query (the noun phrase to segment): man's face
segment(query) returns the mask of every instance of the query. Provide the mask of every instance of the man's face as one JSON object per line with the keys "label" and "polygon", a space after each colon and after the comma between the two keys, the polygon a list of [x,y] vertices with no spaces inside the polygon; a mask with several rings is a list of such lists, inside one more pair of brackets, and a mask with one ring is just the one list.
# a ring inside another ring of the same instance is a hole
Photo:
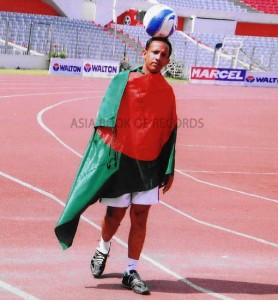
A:
{"label": "man's face", "polygon": [[169,50],[168,46],[165,42],[161,41],[153,41],[150,45],[148,49],[143,51],[143,56],[145,60],[144,66],[143,67],[143,71],[146,73],[157,73],[161,71],[163,67],[165,67],[169,62]]}

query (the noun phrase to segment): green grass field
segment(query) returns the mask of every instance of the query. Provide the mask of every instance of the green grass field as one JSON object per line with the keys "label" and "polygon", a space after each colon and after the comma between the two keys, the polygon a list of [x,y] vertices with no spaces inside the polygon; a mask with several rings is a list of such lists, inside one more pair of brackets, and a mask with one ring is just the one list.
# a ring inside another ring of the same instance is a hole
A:
{"label": "green grass field", "polygon": [[49,75],[48,70],[34,70],[16,69],[0,69],[0,75],[3,74],[22,75]]}

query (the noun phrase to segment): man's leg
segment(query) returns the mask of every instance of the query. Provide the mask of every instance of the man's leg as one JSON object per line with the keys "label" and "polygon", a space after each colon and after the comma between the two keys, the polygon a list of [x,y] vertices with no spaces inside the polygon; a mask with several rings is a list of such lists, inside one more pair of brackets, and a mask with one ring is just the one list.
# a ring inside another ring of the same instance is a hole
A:
{"label": "man's leg", "polygon": [[122,282],[123,286],[129,289],[131,289],[136,293],[146,295],[150,294],[149,289],[141,279],[139,275],[136,270],[137,266],[144,243],[146,234],[146,229],[148,216],[150,205],[132,204],[130,209],[130,213],[131,225],[128,242],[128,266],[124,274]]}
{"label": "man's leg", "polygon": [[112,238],[116,232],[119,227],[122,220],[125,215],[127,208],[128,207],[112,207],[108,206],[107,209],[106,214],[102,222],[102,237],[105,242],[109,242]]}
{"label": "man's leg", "polygon": [[128,242],[128,257],[135,260],[139,260],[140,255],[144,244],[146,234],[146,230],[147,222],[149,211],[151,206],[150,205],[146,205],[132,204],[130,208],[130,215],[131,225]]}
{"label": "man's leg", "polygon": [[102,225],[102,229],[101,240],[91,261],[91,269],[93,276],[97,278],[101,276],[104,270],[107,258],[110,250],[110,246],[111,242],[110,241],[116,232],[119,227],[122,220],[125,214],[127,208],[117,207],[112,207],[108,206],[107,209],[106,214],[103,220]]}

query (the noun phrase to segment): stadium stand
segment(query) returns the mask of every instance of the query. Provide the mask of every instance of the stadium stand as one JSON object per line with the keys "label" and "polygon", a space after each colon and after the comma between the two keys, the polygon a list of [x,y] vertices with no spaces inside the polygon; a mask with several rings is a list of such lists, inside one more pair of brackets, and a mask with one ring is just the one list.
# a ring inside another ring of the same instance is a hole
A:
{"label": "stadium stand", "polygon": [[[19,13],[0,11],[0,53],[7,54],[26,54],[52,56],[56,55],[64,55],[69,58],[120,60],[125,56],[129,58],[129,63],[133,66],[142,63],[141,52],[145,43],[148,38],[142,25],[133,26],[116,24],[112,23],[104,27],[93,22],[52,15]],[[243,67],[251,70],[278,70],[278,37],[263,37],[184,31],[177,31],[170,38],[173,45],[173,55],[168,71],[176,77],[187,77],[191,66]],[[179,12],[179,7],[188,7],[205,10],[232,11],[245,14],[248,6],[258,9],[259,0],[230,1],[226,0],[202,0],[198,1],[192,0],[161,0],[158,2],[170,5]],[[278,6],[277,1],[268,1],[270,7]],[[220,51],[215,51],[216,44],[224,44]],[[232,46],[231,41],[240,42],[240,46]]]}
{"label": "stadium stand", "polygon": [[174,7],[184,7],[200,9],[205,10],[214,10],[227,11],[246,12],[247,10],[246,8],[242,8],[240,5],[236,5],[234,2],[227,0],[212,0],[206,1],[208,0],[197,0],[199,1],[191,0],[187,1],[179,0],[160,0],[159,3],[168,5]]}
{"label": "stadium stand", "polygon": [[263,12],[269,14],[278,14],[278,2],[275,0],[267,0],[269,1],[261,0],[242,0],[243,3],[257,10],[258,11]]}
{"label": "stadium stand", "polygon": [[[118,60],[122,59],[125,49],[135,62],[136,57],[136,53],[131,44],[126,46],[124,41],[114,37],[113,32],[95,23],[81,20],[75,20],[64,17],[50,16],[29,14],[5,12],[0,12],[0,37],[1,53],[14,54],[27,54],[29,48],[34,52],[46,55],[51,55],[51,53],[64,54],[69,58],[78,58],[113,59]],[[5,47],[5,40],[8,35],[9,44]],[[115,45],[114,49],[111,45]]]}
{"label": "stadium stand", "polygon": [[[239,60],[243,62],[250,67],[250,64],[252,64],[263,70],[277,70],[278,62],[278,38],[265,37],[243,36],[237,36],[238,39],[241,39],[242,43]],[[213,49],[217,43],[223,43],[224,40],[228,38],[236,38],[232,34],[231,36],[220,34],[212,34],[197,33],[193,34],[189,34],[197,40]],[[242,67],[246,65],[238,65]]]}
{"label": "stadium stand", "polygon": [[[187,74],[192,65],[201,66],[214,66],[214,50],[216,44],[224,42],[225,38],[235,38],[234,35],[215,34],[193,33],[177,31],[170,39],[173,45],[173,52],[172,59],[185,68],[185,74]],[[243,36],[237,36],[237,39],[242,40],[242,45],[237,65],[235,67],[255,68],[261,70],[277,70],[278,64],[278,38],[274,38]],[[141,45],[144,45],[148,37],[145,34],[143,26],[135,26],[121,25],[120,27],[123,32],[133,37],[138,39]],[[234,54],[223,52],[218,64],[219,67],[231,67]]]}

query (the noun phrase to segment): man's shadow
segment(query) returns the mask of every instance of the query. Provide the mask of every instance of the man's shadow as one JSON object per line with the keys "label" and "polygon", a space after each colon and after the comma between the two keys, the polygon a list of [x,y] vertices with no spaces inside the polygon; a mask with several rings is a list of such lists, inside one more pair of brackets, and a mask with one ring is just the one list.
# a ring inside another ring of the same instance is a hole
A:
{"label": "man's shadow", "polygon": [[[228,294],[246,294],[257,295],[278,294],[278,285],[266,284],[260,283],[244,282],[236,281],[222,280],[199,278],[185,278],[184,281],[180,280],[173,281],[169,280],[146,280],[145,283],[147,284],[151,291],[154,291],[163,293],[184,294],[200,293],[203,291],[194,288],[194,284],[202,289],[211,291],[215,293]],[[88,286],[85,288],[90,288],[112,290],[119,290],[123,289],[121,285],[122,273],[111,273],[103,275],[97,282],[95,286]],[[101,281],[108,278],[119,278],[119,283],[105,283]]]}

